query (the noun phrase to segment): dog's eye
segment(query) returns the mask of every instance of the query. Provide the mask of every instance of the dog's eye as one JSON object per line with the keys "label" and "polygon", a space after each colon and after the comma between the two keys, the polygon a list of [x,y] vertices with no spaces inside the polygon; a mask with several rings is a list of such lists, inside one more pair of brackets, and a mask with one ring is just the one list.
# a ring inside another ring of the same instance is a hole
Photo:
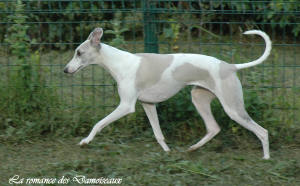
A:
{"label": "dog's eye", "polygon": [[82,52],[78,51],[77,52],[77,56],[81,56],[82,54]]}

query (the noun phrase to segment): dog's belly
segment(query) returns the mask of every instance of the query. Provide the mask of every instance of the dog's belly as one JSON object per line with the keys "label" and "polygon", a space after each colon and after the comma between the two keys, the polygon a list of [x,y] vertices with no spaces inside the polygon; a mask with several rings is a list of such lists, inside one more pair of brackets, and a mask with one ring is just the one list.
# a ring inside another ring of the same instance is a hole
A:
{"label": "dog's belly", "polygon": [[185,84],[174,81],[170,82],[171,81],[165,82],[166,81],[162,81],[148,88],[144,89],[139,92],[138,100],[143,101],[141,102],[156,103],[161,102],[166,100],[173,96],[181,90],[185,85]]}

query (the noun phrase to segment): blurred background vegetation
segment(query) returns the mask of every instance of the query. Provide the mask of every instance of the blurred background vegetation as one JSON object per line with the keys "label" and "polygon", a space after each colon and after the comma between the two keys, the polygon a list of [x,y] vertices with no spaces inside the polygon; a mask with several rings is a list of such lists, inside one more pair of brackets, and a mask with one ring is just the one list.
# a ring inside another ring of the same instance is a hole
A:
{"label": "blurred background vegetation", "polygon": [[[262,65],[239,72],[244,88],[246,106],[249,113],[255,120],[269,130],[271,136],[280,135],[289,140],[295,139],[295,133],[299,128],[299,78],[299,63],[296,59],[299,55],[299,12],[300,5],[294,1],[149,1],[97,1],[93,0],[73,1],[2,1],[0,3],[1,12],[0,43],[1,86],[0,93],[0,135],[2,139],[29,138],[42,135],[73,136],[86,135],[94,124],[114,109],[118,102],[116,85],[109,74],[99,67],[92,66],[73,76],[68,76],[62,73],[62,68],[71,58],[74,48],[83,41],[95,27],[102,27],[105,31],[104,41],[116,47],[132,52],[156,51],[162,53],[185,52],[200,53],[217,57],[230,63],[242,63],[250,61],[261,55],[264,49],[264,42],[259,38],[242,36],[240,32],[251,29],[262,29],[272,37],[273,43],[272,56]],[[158,104],[158,110],[163,129],[167,136],[187,140],[195,139],[204,130],[202,121],[190,101],[190,88],[186,88],[179,94],[165,103]],[[149,130],[148,122],[139,105],[137,105],[138,112],[119,121],[125,129],[129,136],[141,134],[142,131]],[[212,105],[215,117],[225,131],[230,131],[241,135],[244,131],[227,117],[217,100]],[[116,123],[107,128],[112,132],[120,129]],[[277,139],[271,137],[271,141]],[[150,38],[150,42],[145,38]]]}
{"label": "blurred background vegetation", "polygon": [[[83,174],[91,176],[99,176],[97,172],[107,176],[125,176],[128,183],[161,184],[183,185],[185,182],[192,186],[198,183],[222,185],[246,183],[284,185],[295,185],[299,183],[300,105],[300,65],[299,58],[300,4],[297,0],[242,1],[186,0],[182,1],[172,0],[101,0],[60,1],[54,0],[0,0],[0,142],[6,146],[0,146],[0,160],[6,170],[0,179],[5,180],[17,170],[25,175],[34,176],[54,176]],[[117,106],[119,101],[116,84],[110,75],[98,66],[90,66],[72,76],[63,73],[63,68],[73,56],[74,49],[87,38],[89,34],[95,27],[102,27],[104,31],[103,42],[132,53],[143,52],[176,53],[174,52],[199,53],[216,57],[229,63],[246,63],[259,57],[264,51],[264,42],[257,36],[243,36],[241,32],[252,29],[261,29],[271,36],[273,44],[271,56],[261,65],[238,72],[243,86],[246,109],[254,120],[269,131],[271,151],[277,159],[268,162],[258,161],[257,151],[261,152],[261,147],[256,137],[233,121],[225,113],[217,99],[213,101],[212,108],[215,118],[223,130],[214,140],[193,155],[186,155],[181,148],[197,142],[206,132],[203,122],[191,102],[190,87],[186,88],[169,100],[157,105],[162,130],[170,147],[175,150],[175,154],[164,154],[156,142],[151,128],[140,104],[136,106],[137,112],[115,122],[104,129],[86,150],[73,147],[82,137],[87,135],[95,123],[107,115]]]}

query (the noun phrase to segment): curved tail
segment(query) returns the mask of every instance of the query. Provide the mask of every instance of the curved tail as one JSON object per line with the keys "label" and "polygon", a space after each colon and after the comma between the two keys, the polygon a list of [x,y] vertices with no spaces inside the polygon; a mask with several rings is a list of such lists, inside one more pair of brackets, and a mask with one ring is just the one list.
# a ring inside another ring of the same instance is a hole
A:
{"label": "curved tail", "polygon": [[272,46],[270,45],[272,45],[271,41],[269,37],[266,33],[259,30],[252,30],[242,33],[245,34],[249,35],[252,34],[258,35],[260,36],[265,40],[266,46],[265,50],[262,56],[256,60],[253,61],[248,63],[242,64],[237,64],[235,65],[238,70],[250,67],[257,65],[261,63],[265,60],[266,60],[270,53]]}

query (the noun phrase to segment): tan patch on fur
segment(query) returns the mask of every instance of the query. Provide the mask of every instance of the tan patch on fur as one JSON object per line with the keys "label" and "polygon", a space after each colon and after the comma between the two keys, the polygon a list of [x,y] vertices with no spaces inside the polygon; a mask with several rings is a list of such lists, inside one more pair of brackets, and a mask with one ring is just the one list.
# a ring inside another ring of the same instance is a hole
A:
{"label": "tan patch on fur", "polygon": [[220,69],[219,74],[220,72],[220,77],[223,79],[227,77],[238,70],[237,69],[235,66],[236,65],[226,63],[226,62],[221,61],[220,65]]}
{"label": "tan patch on fur", "polygon": [[168,68],[171,64],[173,59],[173,55],[162,54],[138,53],[137,56],[142,57],[141,59],[141,63],[137,71],[136,78],[136,86],[138,90],[142,90],[146,88],[150,87],[157,83],[161,78],[162,75],[166,68]]}
{"label": "tan patch on fur", "polygon": [[208,71],[200,68],[189,63],[186,63],[178,67],[174,70],[172,74],[175,80],[187,83],[194,81],[200,81],[207,85],[208,87],[208,88],[212,89],[215,87],[215,83]]}
{"label": "tan patch on fur", "polygon": [[235,73],[230,73],[232,74],[227,75],[226,79],[222,80],[221,81],[221,85],[222,91],[221,89],[222,97],[226,105],[229,105],[231,109],[235,110],[239,115],[241,117],[248,122],[252,120],[246,111],[244,106],[243,93],[241,84],[238,78]]}

